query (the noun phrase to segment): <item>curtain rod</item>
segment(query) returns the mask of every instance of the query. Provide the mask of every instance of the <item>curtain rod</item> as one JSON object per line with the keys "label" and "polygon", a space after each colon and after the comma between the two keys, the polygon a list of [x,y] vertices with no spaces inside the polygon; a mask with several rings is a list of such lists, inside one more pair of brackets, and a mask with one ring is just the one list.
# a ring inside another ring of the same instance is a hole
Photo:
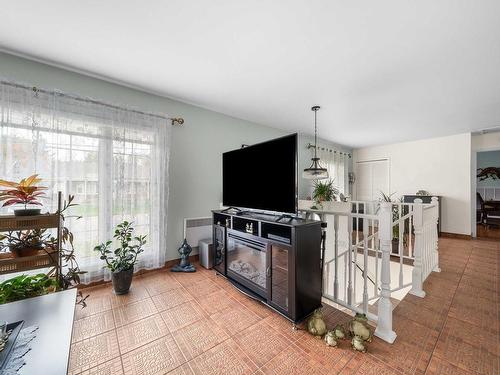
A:
{"label": "curtain rod", "polygon": [[134,109],[127,108],[116,105],[111,104],[93,99],[87,98],[72,94],[64,93],[60,91],[54,90],[52,91],[44,89],[41,89],[35,86],[29,86],[17,83],[6,81],[1,80],[0,83],[6,85],[14,87],[32,90],[35,94],[39,92],[47,94],[55,94],[74,99],[79,101],[105,106],[111,108],[120,110],[124,110],[132,112],[139,114],[150,116],[167,120],[171,120],[171,125],[180,125],[184,124],[184,119],[181,117],[169,117],[149,112],[146,112]]}
{"label": "curtain rod", "polygon": [[[317,150],[318,149],[330,152],[337,153],[337,152],[340,154],[348,155],[349,158],[351,158],[351,154],[346,152],[338,151],[334,149],[330,149],[325,147],[317,146]],[[310,143],[309,142],[306,146],[307,149],[310,149],[315,147],[315,145]]]}

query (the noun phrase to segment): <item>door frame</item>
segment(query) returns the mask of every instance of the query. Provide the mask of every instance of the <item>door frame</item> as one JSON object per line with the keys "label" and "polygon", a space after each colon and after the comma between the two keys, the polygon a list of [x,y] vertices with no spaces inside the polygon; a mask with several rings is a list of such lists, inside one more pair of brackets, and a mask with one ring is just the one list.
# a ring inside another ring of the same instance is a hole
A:
{"label": "door frame", "polygon": [[500,148],[496,147],[488,147],[484,148],[480,148],[472,150],[471,155],[471,208],[471,232],[472,238],[477,238],[477,225],[476,221],[477,209],[477,194],[476,196],[477,188],[477,154],[481,152],[496,151],[500,151]]}

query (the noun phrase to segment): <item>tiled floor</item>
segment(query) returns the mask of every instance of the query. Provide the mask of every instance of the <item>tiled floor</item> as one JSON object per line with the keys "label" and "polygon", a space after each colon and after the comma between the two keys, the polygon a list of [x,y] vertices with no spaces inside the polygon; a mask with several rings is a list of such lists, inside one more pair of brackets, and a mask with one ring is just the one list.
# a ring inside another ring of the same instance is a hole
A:
{"label": "tiled floor", "polygon": [[494,240],[495,239],[500,239],[500,226],[485,226],[481,224],[477,224],[477,236],[482,238]]}
{"label": "tiled floor", "polygon": [[[407,374],[498,374],[500,349],[499,340],[499,292],[498,265],[500,257],[500,242],[471,241],[444,239],[440,241],[440,264],[443,272],[432,274],[425,283],[426,297],[422,299],[409,295],[394,309],[394,328],[399,337],[392,346],[376,338],[369,346],[367,355],[352,351],[348,342],[342,341],[339,348],[329,348],[321,340],[311,337],[304,330],[292,331],[290,323],[269,309],[239,293],[226,281],[212,272],[198,267],[198,272],[191,274],[175,274],[168,272],[159,272],[135,278],[131,292],[126,296],[113,296],[110,285],[89,289],[88,307],[82,310],[77,307],[70,361],[70,374],[125,374],[142,375],[165,374],[198,374],[203,375],[236,374]],[[329,326],[349,321],[350,316],[327,306],[325,313]]]}

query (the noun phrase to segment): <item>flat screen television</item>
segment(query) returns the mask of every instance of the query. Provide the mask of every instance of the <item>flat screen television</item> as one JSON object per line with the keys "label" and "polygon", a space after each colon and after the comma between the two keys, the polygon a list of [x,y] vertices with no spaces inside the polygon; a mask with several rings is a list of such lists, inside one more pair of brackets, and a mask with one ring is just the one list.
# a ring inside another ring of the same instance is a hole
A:
{"label": "flat screen television", "polygon": [[240,208],[253,209],[283,213],[297,213],[297,133],[228,152],[223,153],[223,205]]}

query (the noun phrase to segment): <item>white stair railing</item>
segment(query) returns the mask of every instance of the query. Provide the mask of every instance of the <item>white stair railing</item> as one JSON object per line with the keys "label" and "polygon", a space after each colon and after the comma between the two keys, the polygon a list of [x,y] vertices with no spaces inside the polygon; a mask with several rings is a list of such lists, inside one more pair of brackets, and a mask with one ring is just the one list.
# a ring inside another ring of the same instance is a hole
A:
{"label": "white stair railing", "polygon": [[425,297],[425,292],[423,289],[423,283],[432,271],[440,272],[438,252],[438,232],[437,225],[439,214],[439,205],[437,197],[433,197],[431,205],[422,205],[422,199],[415,199],[414,222],[415,243],[414,260],[412,275],[412,287],[409,293],[421,297]]}
{"label": "white stair railing", "polygon": [[[437,244],[437,222],[438,214],[437,197],[429,204],[422,204],[420,199],[413,203],[369,202],[358,202],[340,203],[330,210],[301,210],[309,216],[318,215],[320,220],[326,223],[326,243],[323,264],[323,298],[352,311],[366,314],[370,320],[377,323],[375,335],[390,343],[394,342],[396,335],[392,328],[392,306],[391,295],[399,290],[411,287],[414,294],[421,295],[417,290],[422,290],[422,283],[431,271],[438,271]],[[391,268],[398,276],[391,280]],[[371,307],[376,302],[377,308]],[[414,263],[413,270],[409,271]]]}

